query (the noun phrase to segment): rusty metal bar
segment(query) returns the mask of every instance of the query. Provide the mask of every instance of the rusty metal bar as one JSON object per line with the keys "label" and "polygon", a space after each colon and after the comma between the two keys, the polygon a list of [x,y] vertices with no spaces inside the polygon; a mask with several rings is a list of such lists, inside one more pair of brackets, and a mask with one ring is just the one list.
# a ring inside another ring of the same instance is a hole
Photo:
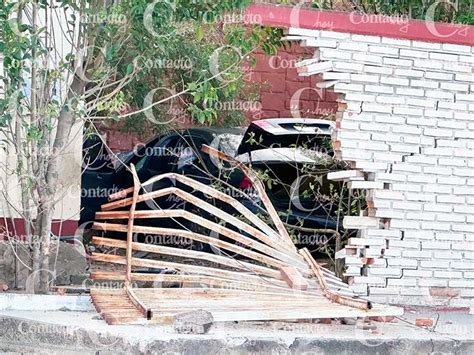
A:
{"label": "rusty metal bar", "polygon": [[311,255],[307,248],[302,248],[304,249],[300,249],[300,253],[305,259],[308,264],[313,271],[321,287],[324,296],[333,302],[342,304],[351,307],[367,310],[372,308],[371,302],[366,300],[360,299],[356,299],[339,295],[330,290],[325,278],[326,277],[323,272],[321,268],[314,259]]}
{"label": "rusty metal bar", "polygon": [[132,256],[133,229],[136,205],[140,188],[140,182],[137,175],[135,168],[132,163],[130,168],[133,176],[134,186],[132,201],[130,209],[127,230],[127,234],[126,257],[126,284],[128,285],[131,281]]}
{"label": "rusty metal bar", "polygon": [[203,145],[201,150],[211,156],[216,157],[229,163],[242,171],[251,180],[261,199],[266,209],[277,229],[284,243],[294,251],[296,252],[297,250],[293,242],[279,216],[265,191],[265,189],[261,181],[253,170],[237,160],[218,150],[207,145]]}

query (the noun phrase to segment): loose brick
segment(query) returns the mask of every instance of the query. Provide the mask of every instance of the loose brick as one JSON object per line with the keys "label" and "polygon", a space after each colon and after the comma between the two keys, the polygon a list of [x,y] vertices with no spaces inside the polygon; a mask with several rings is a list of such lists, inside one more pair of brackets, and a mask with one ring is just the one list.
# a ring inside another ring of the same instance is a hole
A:
{"label": "loose brick", "polygon": [[341,62],[336,61],[334,64],[335,69],[342,70],[347,70],[357,72],[362,72],[364,67],[364,65],[363,64],[355,63],[350,62],[350,63],[345,62]]}
{"label": "loose brick", "polygon": [[430,287],[429,292],[430,290],[430,295],[434,297],[457,297],[460,295],[460,291],[458,289],[454,289],[446,287]]}
{"label": "loose brick", "polygon": [[291,266],[285,266],[280,268],[280,272],[283,280],[285,280],[290,288],[298,290],[307,290],[309,286],[308,282],[306,280],[299,272],[295,267]]}
{"label": "loose brick", "polygon": [[415,324],[416,326],[425,327],[432,327],[434,323],[433,320],[434,319],[426,318],[418,318],[415,320]]}
{"label": "loose brick", "polygon": [[348,73],[343,73],[328,71],[330,72],[323,72],[322,75],[323,79],[326,80],[335,80],[349,82],[350,80],[350,74]]}
{"label": "loose brick", "polygon": [[334,40],[322,39],[308,39],[303,41],[302,46],[305,47],[321,47],[336,48],[338,42]]}
{"label": "loose brick", "polygon": [[330,180],[337,181],[349,179],[354,178],[363,178],[364,176],[363,172],[356,170],[343,170],[345,171],[341,171],[333,172],[328,174],[327,177]]}
{"label": "loose brick", "polygon": [[371,320],[377,322],[387,323],[396,322],[396,318],[393,316],[372,316],[368,318]]}
{"label": "loose brick", "polygon": [[385,187],[384,186],[383,182],[375,181],[353,181],[348,183],[348,188],[351,189],[382,189]]}
{"label": "loose brick", "polygon": [[[359,238],[350,238],[349,241],[349,245],[360,246],[383,246],[385,243],[383,239],[379,239]],[[362,225],[364,225],[368,224],[367,219],[364,219],[362,224],[359,219],[357,222],[351,222],[354,223],[358,223]],[[371,221],[368,222],[372,222],[372,220],[378,220],[374,218],[372,219],[371,217]]]}
{"label": "loose brick", "polygon": [[[369,217],[365,217],[345,216],[343,222],[344,228],[351,229],[359,229],[371,227],[377,227],[379,224],[379,219],[377,218]],[[354,238],[357,239],[359,238]]]}

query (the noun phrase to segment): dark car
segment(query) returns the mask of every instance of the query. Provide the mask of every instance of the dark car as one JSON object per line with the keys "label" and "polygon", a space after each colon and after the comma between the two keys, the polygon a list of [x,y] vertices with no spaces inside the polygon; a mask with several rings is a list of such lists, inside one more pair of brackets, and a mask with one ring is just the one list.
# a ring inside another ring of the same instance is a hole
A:
{"label": "dark car", "polygon": [[[202,145],[208,145],[218,149],[244,163],[249,164],[258,172],[266,187],[268,195],[282,219],[299,239],[309,239],[319,234],[311,233],[312,230],[329,229],[338,230],[337,219],[338,203],[334,199],[340,189],[339,185],[327,182],[326,177],[328,171],[341,169],[332,157],[331,133],[335,124],[330,121],[314,119],[266,119],[253,122],[247,129],[230,129],[196,128],[169,133],[156,137],[147,143],[136,147],[133,151],[116,157],[113,164],[109,154],[104,154],[104,146],[98,137],[88,140],[85,145],[85,160],[88,164],[82,175],[82,205],[81,222],[94,221],[94,215],[106,201],[109,194],[132,185],[132,177],[126,167],[133,163],[142,182],[156,175],[172,172],[185,175],[220,189],[233,196],[256,213],[260,211],[260,203],[249,180],[241,171],[222,164],[201,151]],[[179,199],[170,196],[152,202],[162,208],[188,208]],[[175,182],[164,180],[152,188],[168,187]],[[145,224],[163,222],[147,219],[139,222]],[[144,205],[139,208],[156,208],[156,206]],[[189,191],[199,196],[200,191]],[[189,189],[183,186],[177,186],[184,189]]]}

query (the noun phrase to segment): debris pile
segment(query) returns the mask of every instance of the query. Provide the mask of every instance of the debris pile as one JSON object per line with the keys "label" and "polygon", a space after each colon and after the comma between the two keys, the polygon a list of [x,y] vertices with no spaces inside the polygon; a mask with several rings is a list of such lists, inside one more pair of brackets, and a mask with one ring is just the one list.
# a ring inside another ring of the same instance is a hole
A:
{"label": "debris pile", "polygon": [[[119,289],[91,289],[92,301],[105,320],[110,324],[120,324],[136,322],[161,323],[179,323],[180,315],[198,310],[210,315],[209,321],[271,320],[282,320],[400,315],[404,311],[396,307],[373,305],[368,301],[357,297],[334,273],[318,264],[307,249],[297,250],[269,199],[262,184],[254,171],[227,155],[208,146],[203,146],[203,151],[215,158],[221,159],[244,172],[253,184],[276,230],[234,198],[210,186],[183,175],[171,173],[156,176],[143,183],[140,182],[133,166],[134,186],[110,196],[109,201],[96,216],[97,221],[93,228],[103,233],[126,234],[126,241],[103,236],[93,238],[93,243],[100,249],[104,247],[114,248],[115,254],[93,252],[93,261],[124,265],[124,271],[92,271],[91,276],[94,280],[125,280],[124,287]],[[208,245],[218,252],[211,253],[168,246],[141,243],[133,239],[138,234],[169,236],[177,236]],[[156,203],[156,208],[143,210],[145,202],[149,207],[158,198],[172,195],[178,197],[201,211],[197,213],[184,209],[160,209]],[[165,219],[177,222],[186,228],[137,225],[136,221],[143,219]],[[139,257],[136,252],[142,252],[176,257],[179,261],[168,261]],[[170,179],[183,187],[170,187],[154,189],[157,182]],[[208,203],[209,198],[229,206],[240,215],[240,219],[217,204]],[[153,282],[153,287],[132,287],[133,283],[142,281]],[[209,261],[209,266],[194,265],[189,259]],[[200,198],[187,190],[202,192],[207,198]],[[139,268],[147,268],[147,272],[139,272]],[[179,327],[183,332],[188,326]],[[212,232],[204,234],[203,229]]]}

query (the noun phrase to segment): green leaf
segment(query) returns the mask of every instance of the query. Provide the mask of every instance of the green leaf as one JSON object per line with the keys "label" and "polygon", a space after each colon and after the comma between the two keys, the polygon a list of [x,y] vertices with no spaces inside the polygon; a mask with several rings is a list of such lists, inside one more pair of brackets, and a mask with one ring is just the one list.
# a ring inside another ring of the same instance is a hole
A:
{"label": "green leaf", "polygon": [[204,38],[204,30],[202,26],[199,26],[196,30],[196,38],[199,42],[200,41]]}

